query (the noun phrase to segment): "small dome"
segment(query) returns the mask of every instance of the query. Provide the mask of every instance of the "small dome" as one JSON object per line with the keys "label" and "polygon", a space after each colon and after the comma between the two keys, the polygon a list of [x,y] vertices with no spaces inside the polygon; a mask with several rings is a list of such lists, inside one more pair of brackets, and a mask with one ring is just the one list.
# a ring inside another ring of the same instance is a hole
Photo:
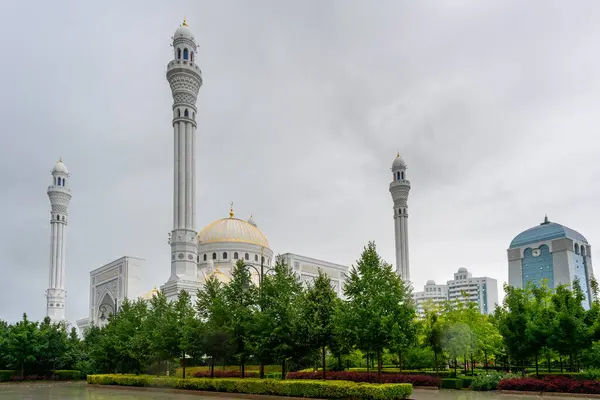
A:
{"label": "small dome", "polygon": [[459,273],[465,273],[469,271],[464,267],[460,267],[458,270]]}
{"label": "small dome", "polygon": [[252,225],[256,227],[257,225],[253,218],[252,213],[251,216],[249,218],[247,222]]}
{"label": "small dome", "polygon": [[392,167],[393,170],[400,169],[404,169],[406,168],[406,164],[402,157],[401,157],[399,153],[398,152],[397,156],[394,161]]}
{"label": "small dome", "polygon": [[564,237],[585,243],[588,243],[585,237],[578,232],[574,230],[554,222],[550,222],[546,216],[544,220],[541,224],[524,231],[515,237],[510,243],[509,248],[515,248],[544,241],[547,241]]}
{"label": "small dome", "polygon": [[62,157],[57,164],[55,166],[52,171],[52,173],[59,172],[57,173],[61,173],[68,174],[68,170],[66,166],[62,161]]}
{"label": "small dome", "polygon": [[435,281],[433,280],[428,280],[426,284],[426,285],[430,286],[431,285],[435,285]]}
{"label": "small dome", "polygon": [[173,37],[174,40],[179,38],[181,37],[186,38],[192,40],[194,40],[194,36],[190,29],[189,29],[186,21],[184,18],[183,24],[177,28],[177,29]]}

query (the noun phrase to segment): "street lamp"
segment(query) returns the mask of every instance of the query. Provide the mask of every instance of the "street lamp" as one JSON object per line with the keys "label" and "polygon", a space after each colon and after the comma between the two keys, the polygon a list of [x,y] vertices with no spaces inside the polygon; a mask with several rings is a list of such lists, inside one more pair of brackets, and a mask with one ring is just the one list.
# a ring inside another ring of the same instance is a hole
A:
{"label": "street lamp", "polygon": [[[110,304],[102,304],[99,308],[100,314],[101,312],[99,319],[104,322],[108,317],[111,314],[110,309],[114,309],[113,308]],[[117,302],[115,300],[115,304],[114,311],[112,314],[116,317],[118,310]]]}
{"label": "street lamp", "polygon": [[263,279],[264,279],[264,275],[268,273],[274,269],[267,267],[264,266],[264,247],[262,247],[261,250],[261,258],[260,271],[255,265],[249,264],[245,264],[242,266],[251,268],[256,272],[259,277],[259,289],[262,285]]}

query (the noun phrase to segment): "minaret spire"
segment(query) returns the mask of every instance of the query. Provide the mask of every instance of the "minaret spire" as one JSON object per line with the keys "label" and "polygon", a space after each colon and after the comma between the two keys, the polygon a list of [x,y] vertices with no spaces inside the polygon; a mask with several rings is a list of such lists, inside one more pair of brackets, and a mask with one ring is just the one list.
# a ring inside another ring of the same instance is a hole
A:
{"label": "minaret spire", "polygon": [[393,178],[389,188],[394,204],[394,221],[395,237],[396,259],[396,271],[405,282],[410,282],[409,253],[408,240],[408,208],[407,201],[411,187],[410,182],[406,178],[406,164],[398,151],[392,165]]}
{"label": "minaret spire", "polygon": [[52,170],[52,180],[47,192],[51,205],[51,211],[50,226],[51,230],[50,247],[49,283],[46,291],[47,305],[46,315],[54,322],[65,320],[65,301],[66,293],[65,289],[66,229],[68,221],[68,206],[72,196],[70,188],[70,175],[67,168],[60,157],[59,161]]}
{"label": "minaret spire", "polygon": [[166,77],[171,88],[173,100],[172,111],[172,120],[174,143],[174,161],[173,228],[170,235],[171,257],[171,274],[168,281],[161,288],[169,300],[175,300],[181,290],[186,290],[194,297],[200,285],[197,275],[198,252],[197,235],[195,228],[196,183],[195,178],[196,134],[197,124],[196,120],[197,112],[196,101],[202,82],[201,71],[194,58],[197,48],[194,36],[187,26],[187,22],[184,16],[183,25],[178,27],[173,37],[173,58],[167,65]]}

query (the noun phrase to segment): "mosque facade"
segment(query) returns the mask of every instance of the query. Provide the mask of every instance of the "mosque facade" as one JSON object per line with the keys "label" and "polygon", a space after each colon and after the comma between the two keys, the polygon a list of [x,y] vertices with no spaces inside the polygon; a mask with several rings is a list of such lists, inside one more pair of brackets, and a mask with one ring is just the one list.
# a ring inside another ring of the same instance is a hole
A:
{"label": "mosque facade", "polygon": [[[244,220],[236,217],[232,203],[227,217],[211,222],[200,231],[196,231],[196,214],[195,149],[197,140],[196,101],[202,82],[201,70],[196,62],[197,45],[193,34],[185,21],[173,35],[173,59],[168,63],[166,76],[173,96],[172,117],[174,142],[173,228],[169,234],[169,243],[171,250],[170,276],[160,288],[170,301],[176,299],[180,291],[187,290],[194,299],[207,278],[213,276],[223,282],[230,281],[232,268],[239,260],[243,260],[256,284],[260,283],[261,276],[268,274],[274,264],[273,252],[267,239],[252,217]],[[118,313],[119,306],[125,298],[150,300],[157,291],[156,287],[150,291],[144,291],[144,259],[130,256],[124,256],[90,272],[89,295],[89,316],[76,321],[81,332],[90,325],[101,326],[107,323],[109,315]],[[286,252],[281,257],[303,284],[311,284],[320,269],[331,278],[334,290],[340,295],[348,272],[347,266]]]}
{"label": "mosque facade", "polygon": [[587,309],[591,308],[592,298],[590,284],[593,274],[591,254],[591,246],[583,235],[572,229],[554,222],[549,221],[546,215],[542,223],[518,234],[511,242],[507,251],[509,275],[509,285],[514,287],[523,288],[529,283],[537,285],[545,282],[548,287],[553,289],[560,285],[567,285],[570,289],[577,280],[585,296],[583,306]]}

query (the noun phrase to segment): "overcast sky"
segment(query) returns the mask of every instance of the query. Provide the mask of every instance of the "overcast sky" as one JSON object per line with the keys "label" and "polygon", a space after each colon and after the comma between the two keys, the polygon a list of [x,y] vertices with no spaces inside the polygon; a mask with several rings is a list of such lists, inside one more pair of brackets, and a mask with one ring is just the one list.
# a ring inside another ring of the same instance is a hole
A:
{"label": "overcast sky", "polygon": [[197,166],[197,229],[228,215],[230,201],[234,201],[236,217],[253,216],[276,253],[292,252],[337,263],[354,264],[367,241],[374,240],[383,259],[395,264],[392,200],[388,189],[391,165],[398,148],[407,162],[412,188],[409,199],[410,272],[417,290],[429,279],[445,283],[459,267],[467,267],[474,275],[498,278],[499,290],[508,277],[506,250],[514,235],[548,218],[582,232],[591,244],[600,243],[600,227],[597,214],[600,171],[599,109],[600,99],[600,3],[593,1],[320,1],[118,1],[4,1],[0,2],[0,137],[3,225],[0,231],[0,318],[14,321],[25,311],[35,320],[45,315],[50,233],[48,189],[51,169],[61,156],[71,172],[72,199],[67,234],[66,316],[71,321],[88,316],[89,271],[124,255],[146,258],[148,290],[165,282],[171,272],[167,234],[172,227],[172,160],[171,93],[164,75],[171,56],[171,37],[185,15],[199,45],[197,58],[205,80],[198,97]]}

